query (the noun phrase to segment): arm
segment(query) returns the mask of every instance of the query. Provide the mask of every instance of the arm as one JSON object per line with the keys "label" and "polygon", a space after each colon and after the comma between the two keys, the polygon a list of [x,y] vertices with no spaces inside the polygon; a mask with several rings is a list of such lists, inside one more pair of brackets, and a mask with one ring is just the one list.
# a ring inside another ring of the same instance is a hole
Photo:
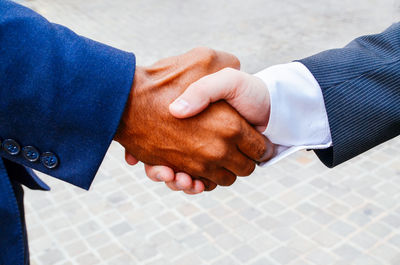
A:
{"label": "arm", "polygon": [[[269,125],[265,133],[273,143],[278,144],[277,155],[269,163],[276,161],[300,149],[314,149],[322,162],[329,167],[335,166],[379,144],[400,134],[400,89],[399,36],[400,24],[395,24],[383,33],[375,35],[360,37],[342,49],[329,50],[294,63],[271,67],[257,74],[265,83],[264,89],[252,77],[237,73],[231,76],[229,82],[222,73],[218,78],[207,78],[209,84],[203,83],[203,87],[199,86],[199,82],[188,89],[183,96],[190,104],[185,104],[185,109],[181,108],[172,109],[172,113],[178,117],[187,117],[204,109],[210,102],[224,98],[247,119],[257,126],[264,121]],[[170,188],[176,189],[176,183],[183,182],[187,184],[183,190],[193,193],[201,192],[190,187],[190,176],[180,172],[174,179],[168,170],[162,167],[147,167],[147,173],[151,179],[155,174],[164,175]],[[269,87],[269,102],[262,107],[257,102],[263,95],[255,91],[266,91]],[[263,117],[267,109],[271,109],[269,120]],[[254,110],[258,111],[260,120],[254,120]],[[246,95],[256,95],[252,100],[246,99]],[[253,112],[245,107],[253,105]],[[232,85],[232,80],[236,80],[236,87]],[[193,88],[200,89],[196,93]]]}
{"label": "arm", "polygon": [[[133,55],[78,36],[64,27],[50,23],[42,17],[30,10],[8,1],[2,1],[0,5],[1,76],[0,81],[1,86],[0,123],[7,125],[0,128],[0,136],[3,140],[3,148],[0,154],[3,158],[38,170],[84,188],[89,187],[112,139],[116,140],[140,160],[150,164],[165,164],[177,170],[183,170],[203,180],[210,179],[208,189],[214,188],[215,184],[230,185],[235,181],[237,175],[248,175],[255,169],[254,161],[264,155],[268,141],[251,127],[238,113],[223,102],[216,104],[208,111],[191,120],[178,120],[168,113],[168,104],[191,83],[205,75],[213,73],[225,67],[237,67],[239,63],[235,56],[205,48],[194,49],[188,53],[162,60],[149,67],[138,67],[135,73],[135,59]],[[31,153],[25,153],[28,146]]]}
{"label": "arm", "polygon": [[[135,70],[135,58],[133,54],[118,50],[77,35],[66,28],[49,22],[31,10],[8,1],[0,1],[0,86],[0,137],[5,145],[5,139],[12,139],[19,144],[20,150],[18,154],[11,155],[9,151],[2,149],[0,154],[3,158],[48,174],[83,188],[89,187],[116,131],[130,91]],[[21,150],[27,146],[34,146],[42,157],[45,152],[51,152],[58,160],[58,165],[53,168],[46,167],[41,161],[31,162],[24,158]]]}
{"label": "arm", "polygon": [[333,167],[354,157],[400,134],[400,26],[398,22],[380,34],[365,36],[358,38],[342,49],[329,50],[313,56],[300,60],[311,72],[318,82],[322,90],[328,116],[333,146],[325,150],[316,151],[319,158],[329,167]]}

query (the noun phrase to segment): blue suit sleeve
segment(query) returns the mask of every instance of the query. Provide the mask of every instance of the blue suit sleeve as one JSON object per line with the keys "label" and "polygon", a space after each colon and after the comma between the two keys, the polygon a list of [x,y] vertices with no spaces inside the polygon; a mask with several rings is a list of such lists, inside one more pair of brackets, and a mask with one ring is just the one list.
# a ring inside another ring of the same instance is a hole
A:
{"label": "blue suit sleeve", "polygon": [[358,155],[400,134],[400,23],[393,25],[385,31],[379,34],[364,36],[356,39],[342,49],[329,50],[307,58],[300,60],[313,74],[322,89],[330,126],[333,146],[328,149],[315,151],[323,163],[329,167],[333,167]]}
{"label": "blue suit sleeve", "polygon": [[14,139],[21,147],[34,146],[40,153],[51,152],[58,157],[59,165],[51,170],[39,161],[31,162],[24,158],[21,152],[16,155],[11,155],[3,148],[0,153],[3,158],[50,175],[83,188],[88,189],[101,163],[117,129],[132,85],[135,69],[135,58],[133,54],[118,50],[78,35],[66,28],[49,22],[41,16],[29,9],[8,1],[0,0],[0,136],[1,140]]}

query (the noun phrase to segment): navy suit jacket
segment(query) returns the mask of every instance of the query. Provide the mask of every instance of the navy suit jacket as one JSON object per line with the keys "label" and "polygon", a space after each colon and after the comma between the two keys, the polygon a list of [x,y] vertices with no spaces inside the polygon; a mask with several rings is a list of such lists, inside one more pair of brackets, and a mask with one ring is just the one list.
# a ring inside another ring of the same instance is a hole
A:
{"label": "navy suit jacket", "polygon": [[[135,58],[133,54],[118,50],[77,35],[66,28],[49,22],[31,10],[6,0],[0,0],[0,139],[3,144],[0,153],[0,265],[14,265],[28,264],[28,252],[23,212],[21,183],[33,189],[49,189],[32,172],[32,168],[80,187],[88,189],[96,173],[115,134],[131,88],[135,70]],[[46,152],[51,152],[58,161],[57,168],[46,168],[46,161],[31,162],[25,157],[23,151],[25,146],[33,146],[42,158]]]}

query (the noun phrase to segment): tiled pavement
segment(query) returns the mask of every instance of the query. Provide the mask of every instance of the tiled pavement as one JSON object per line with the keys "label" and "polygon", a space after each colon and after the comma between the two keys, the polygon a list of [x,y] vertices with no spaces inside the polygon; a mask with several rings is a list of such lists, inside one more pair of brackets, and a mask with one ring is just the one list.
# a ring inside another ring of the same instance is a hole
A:
{"label": "tiled pavement", "polygon": [[[231,188],[220,188],[213,192],[194,197],[170,191],[161,184],[152,182],[145,177],[142,166],[129,167],[124,164],[122,148],[116,144],[112,145],[89,193],[49,177],[43,177],[52,188],[51,192],[26,191],[27,218],[32,265],[102,264],[123,265],[133,264],[164,265],[206,264],[225,265],[245,264],[254,265],[350,265],[400,265],[400,139],[396,138],[332,170],[325,168],[312,152],[301,152],[269,168],[258,169],[251,177],[239,179]],[[395,21],[399,14],[398,2],[387,0],[306,0],[248,0],[170,0],[112,0],[34,0],[23,2],[55,22],[66,25],[81,34],[123,49],[135,51],[140,65],[150,63],[159,58],[179,53],[199,45],[204,45],[233,52],[240,57],[244,70],[254,72],[272,64],[287,62],[332,47],[339,47],[358,35],[380,31]]]}

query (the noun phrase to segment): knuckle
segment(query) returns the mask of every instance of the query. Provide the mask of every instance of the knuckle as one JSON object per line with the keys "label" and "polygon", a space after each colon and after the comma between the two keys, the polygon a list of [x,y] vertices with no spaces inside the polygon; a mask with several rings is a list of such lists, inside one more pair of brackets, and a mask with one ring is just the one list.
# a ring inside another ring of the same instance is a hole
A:
{"label": "knuckle", "polygon": [[224,117],[223,129],[221,132],[225,138],[235,138],[235,137],[240,135],[242,131],[241,126],[241,121],[237,118],[230,115],[228,116],[227,114],[227,117]]}
{"label": "knuckle", "polygon": [[230,186],[236,181],[237,177],[233,175],[225,175],[222,179],[221,177],[220,183],[218,183],[219,185],[224,186]]}
{"label": "knuckle", "polygon": [[222,144],[213,149],[210,157],[212,158],[210,159],[216,160],[218,161],[223,160],[227,157],[228,153],[228,147],[226,145],[222,145]]}
{"label": "knuckle", "polygon": [[199,48],[195,48],[194,52],[198,55],[200,62],[206,66],[208,66],[214,62],[216,60],[217,56],[217,52],[214,50],[208,47],[197,47]]}
{"label": "knuckle", "polygon": [[270,142],[268,140],[268,143],[265,148],[266,148],[266,152],[265,150],[263,157],[262,158],[262,162],[265,162],[269,160],[274,157],[276,150],[276,146]]}
{"label": "knuckle", "polygon": [[241,64],[239,59],[235,56],[233,56],[233,58],[232,67],[239,70],[241,68]]}
{"label": "knuckle", "polygon": [[229,148],[226,142],[221,141],[213,144],[208,145],[207,147],[203,149],[202,154],[203,152],[203,157],[207,163],[216,163],[216,161],[220,161],[225,159],[227,156],[229,152]]}
{"label": "knuckle", "polygon": [[205,188],[205,191],[210,191],[216,188],[217,186],[217,184],[211,180],[207,178],[201,177],[200,180],[202,181]]}
{"label": "knuckle", "polygon": [[226,67],[220,71],[228,75],[230,75],[234,73],[235,73],[236,70],[234,68],[230,67]]}
{"label": "knuckle", "polygon": [[206,172],[207,168],[207,166],[203,163],[196,163],[193,167],[193,173],[194,171],[196,175],[202,175],[202,173]]}
{"label": "knuckle", "polygon": [[201,47],[203,53],[205,57],[211,58],[211,59],[215,58],[217,54],[216,51],[211,48],[207,47]]}
{"label": "knuckle", "polygon": [[262,159],[268,150],[268,149],[264,142],[262,145],[258,145],[256,148],[256,150],[257,160]]}
{"label": "knuckle", "polygon": [[242,176],[248,176],[253,173],[253,170],[254,172],[256,166],[255,163],[248,163],[243,167],[243,171],[241,175]]}

